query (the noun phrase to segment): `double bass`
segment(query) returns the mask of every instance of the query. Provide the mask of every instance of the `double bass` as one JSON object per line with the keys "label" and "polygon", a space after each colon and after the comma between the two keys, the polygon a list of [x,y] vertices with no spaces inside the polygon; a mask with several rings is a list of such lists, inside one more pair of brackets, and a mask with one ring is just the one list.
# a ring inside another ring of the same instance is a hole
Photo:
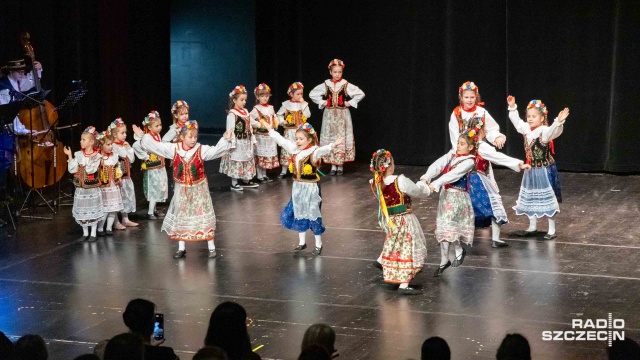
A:
{"label": "double bass", "polygon": [[[59,181],[67,170],[66,156],[63,149],[63,144],[56,140],[50,127],[57,122],[58,115],[54,106],[44,99],[40,104],[31,109],[22,109],[18,114],[19,119],[25,127],[35,133],[25,136],[19,136],[18,142],[19,146],[20,160],[18,164],[18,170],[21,178],[30,188],[39,189],[53,185]],[[34,50],[29,40],[31,36],[25,32],[22,36],[22,43],[26,53],[30,57],[33,64],[35,64]],[[36,92],[42,92],[42,86],[36,69],[34,65],[31,70]]]}

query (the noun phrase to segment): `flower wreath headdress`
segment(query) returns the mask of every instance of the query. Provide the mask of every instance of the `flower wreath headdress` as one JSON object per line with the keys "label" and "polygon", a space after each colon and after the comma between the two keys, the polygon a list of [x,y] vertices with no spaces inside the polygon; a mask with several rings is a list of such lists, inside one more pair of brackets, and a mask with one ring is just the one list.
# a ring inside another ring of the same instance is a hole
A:
{"label": "flower wreath headdress", "polygon": [[237,85],[229,94],[229,96],[230,98],[237,94],[247,94],[247,92],[246,88],[242,85]]}
{"label": "flower wreath headdress", "polygon": [[[372,191],[377,198],[379,203],[378,222],[381,228],[388,233],[395,228],[390,219],[383,192],[382,191],[383,175],[391,164],[392,160],[391,154],[388,150],[380,149],[373,153],[370,165],[370,169],[374,174],[374,181],[372,185]],[[375,170],[375,163],[377,158],[382,156],[384,157],[382,164],[379,164],[379,169]]]}
{"label": "flower wreath headdress", "polygon": [[299,89],[303,89],[304,87],[304,85],[300,82],[295,82],[291,84],[288,89],[287,94],[291,94],[297,90]]}
{"label": "flower wreath headdress", "polygon": [[160,114],[157,111],[153,110],[144,118],[144,119],[142,123],[143,126],[147,126],[149,123],[151,119],[158,119],[160,118]]}
{"label": "flower wreath headdress", "polygon": [[476,114],[472,115],[472,120],[477,118],[477,122],[474,127],[470,127],[464,130],[464,131],[460,134],[468,136],[470,138],[476,143],[478,142],[478,133],[482,128],[484,125],[484,117],[485,116],[481,117]]}
{"label": "flower wreath headdress", "polygon": [[345,64],[342,60],[336,58],[331,61],[328,66],[328,69],[331,69],[332,66],[341,66],[344,70]]}
{"label": "flower wreath headdress", "polygon": [[538,100],[534,99],[529,102],[527,106],[527,109],[536,108],[542,112],[546,117],[548,113],[548,111],[546,105],[540,100]]}
{"label": "flower wreath headdress", "polygon": [[122,118],[116,118],[109,126],[108,128],[110,132],[114,129],[118,127],[125,126],[125,124]]}
{"label": "flower wreath headdress", "polygon": [[314,129],[311,124],[307,123],[304,123],[298,127],[298,130],[303,130],[307,132],[312,135],[316,134],[315,130]]}
{"label": "flower wreath headdress", "polygon": [[107,136],[109,136],[111,135],[111,131],[108,129],[96,134],[96,139],[101,141],[102,140]]}
{"label": "flower wreath headdress", "polygon": [[464,83],[459,87],[459,94],[461,94],[466,90],[471,90],[477,93],[479,92],[479,88],[473,82],[469,81],[468,81]]}
{"label": "flower wreath headdress", "polygon": [[172,113],[175,113],[179,108],[184,107],[188,109],[189,109],[189,106],[186,101],[182,100],[179,100],[175,102],[172,107],[171,110]]}
{"label": "flower wreath headdress", "polygon": [[98,134],[94,126],[89,126],[82,132],[85,133],[90,134],[97,138]]}
{"label": "flower wreath headdress", "polygon": [[190,120],[185,123],[178,129],[179,133],[183,133],[187,131],[187,130],[196,129],[197,131],[198,127],[198,124],[196,120]]}
{"label": "flower wreath headdress", "polygon": [[258,96],[257,95],[257,93],[260,91],[266,91],[270,93],[271,93],[271,89],[267,84],[263,83],[260,83],[254,90],[254,95]]}

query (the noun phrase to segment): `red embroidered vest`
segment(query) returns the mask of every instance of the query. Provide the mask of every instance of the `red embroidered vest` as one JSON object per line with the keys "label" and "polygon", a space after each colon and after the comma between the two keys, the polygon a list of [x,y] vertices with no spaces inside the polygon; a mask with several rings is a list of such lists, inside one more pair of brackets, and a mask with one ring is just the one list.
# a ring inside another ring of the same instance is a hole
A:
{"label": "red embroidered vest", "polygon": [[347,82],[341,86],[335,91],[330,85],[326,85],[326,101],[327,99],[326,108],[345,108],[345,101],[348,101],[350,98],[347,93],[348,82]]}
{"label": "red embroidered vest", "polygon": [[73,180],[74,186],[87,189],[91,188],[95,188],[100,186],[99,176],[98,176],[100,169],[99,169],[94,173],[90,174],[86,173],[85,165],[78,165],[78,171],[74,175]]}
{"label": "red embroidered vest", "polygon": [[[187,185],[194,185],[206,179],[206,175],[204,169],[204,162],[201,156],[201,146],[199,146],[192,158],[188,161],[186,161],[175,151],[173,162],[173,175],[175,182]],[[178,146],[182,146],[182,144],[178,144]]]}
{"label": "red embroidered vest", "polygon": [[387,208],[388,214],[393,215],[402,214],[411,212],[411,200],[409,196],[400,191],[398,184],[398,179],[396,178],[393,183],[386,186],[384,188],[382,191]]}

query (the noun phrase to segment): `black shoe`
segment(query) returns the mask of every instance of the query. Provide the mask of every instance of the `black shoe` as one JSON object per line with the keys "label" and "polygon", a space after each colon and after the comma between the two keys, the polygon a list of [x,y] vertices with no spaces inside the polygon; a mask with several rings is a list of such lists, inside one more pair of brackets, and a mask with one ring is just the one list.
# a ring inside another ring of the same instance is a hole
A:
{"label": "black shoe", "polygon": [[107,230],[103,233],[107,236],[111,236],[113,235],[113,231],[111,230]]}
{"label": "black shoe", "polygon": [[299,245],[294,248],[294,252],[297,253],[307,248],[307,245],[305,244],[301,245]]}
{"label": "black shoe", "polygon": [[159,218],[154,214],[147,214],[147,217],[146,215],[147,220],[156,220]]}
{"label": "black shoe", "polygon": [[208,258],[213,258],[217,257],[217,254],[215,250],[209,250],[208,254]]}
{"label": "black shoe", "polygon": [[373,261],[372,264],[373,267],[379,269],[379,270],[383,270],[383,268],[382,264],[381,264],[376,260],[377,261]]}
{"label": "black shoe", "polygon": [[343,171],[344,170],[341,169],[337,170],[337,174],[338,176],[342,176],[343,175]]}
{"label": "black shoe", "polygon": [[544,235],[543,239],[546,240],[551,240],[556,238],[558,236],[555,234],[550,234],[546,233],[548,234]]}
{"label": "black shoe", "polygon": [[96,232],[97,236],[101,237],[106,235],[105,231],[98,231]]}
{"label": "black shoe", "polygon": [[321,255],[322,249],[322,247],[318,248],[319,247],[314,247],[316,248],[312,251],[312,255],[317,256]]}
{"label": "black shoe", "polygon": [[182,258],[186,256],[186,250],[178,250],[173,256],[174,259],[178,259]]}
{"label": "black shoe", "polygon": [[412,287],[408,287],[406,288],[400,288],[398,289],[398,293],[402,295],[417,295],[422,294],[422,290],[418,289],[410,288]]}
{"label": "black shoe", "polygon": [[452,267],[457,267],[461,265],[462,265],[463,262],[466,255],[466,251],[463,247],[461,254],[455,258],[452,264]]}
{"label": "black shoe", "polygon": [[336,174],[336,170],[331,170],[329,174],[331,176],[335,176]]}
{"label": "black shoe", "polygon": [[258,184],[253,182],[254,181],[247,181],[249,182],[244,182],[240,183],[240,186],[244,188],[255,188],[259,186]]}
{"label": "black shoe", "polygon": [[506,247],[509,245],[505,242],[499,241],[492,241],[492,243],[491,247],[494,248],[499,248]]}
{"label": "black shoe", "polygon": [[231,185],[230,189],[234,191],[238,191],[239,192],[243,191],[243,187],[239,186],[241,185],[235,184],[237,185]]}
{"label": "black shoe", "polygon": [[528,237],[535,236],[539,233],[536,230],[532,231],[525,230],[523,231],[517,231],[513,233],[515,236],[524,237]]}
{"label": "black shoe", "polygon": [[448,261],[445,265],[439,266],[436,270],[434,274],[434,277],[439,277],[444,271],[445,270],[452,265],[450,261]]}
{"label": "black shoe", "polygon": [[287,177],[288,174],[287,173],[283,174],[282,173],[277,176],[279,179],[283,179]]}
{"label": "black shoe", "polygon": [[97,241],[97,236],[89,236],[88,241],[89,242],[93,242]]}

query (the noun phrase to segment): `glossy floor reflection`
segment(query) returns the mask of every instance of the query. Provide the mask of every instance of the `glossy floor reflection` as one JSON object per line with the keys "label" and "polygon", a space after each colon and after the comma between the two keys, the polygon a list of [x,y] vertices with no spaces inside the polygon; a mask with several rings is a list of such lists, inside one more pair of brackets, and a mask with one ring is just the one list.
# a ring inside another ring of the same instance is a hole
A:
{"label": "glossy floor reflection", "polygon": [[[534,359],[603,359],[606,342],[589,341],[575,342],[542,341],[542,330],[569,330],[571,318],[606,318],[608,313],[625,320],[627,336],[640,339],[639,289],[640,281],[640,224],[638,220],[640,197],[640,177],[561,173],[565,201],[558,219],[558,238],[554,241],[515,238],[509,233],[527,227],[528,219],[514,216],[513,209],[522,175],[501,169],[495,172],[511,222],[503,228],[503,238],[511,245],[504,249],[491,249],[487,231],[480,230],[462,267],[448,269],[440,280],[431,276],[440,258],[433,234],[438,196],[415,201],[414,208],[429,241],[428,268],[413,282],[424,290],[423,296],[400,297],[391,286],[382,283],[381,273],[368,265],[381,251],[383,236],[377,225],[375,200],[366,185],[370,175],[367,164],[349,165],[344,177],[329,177],[322,179],[323,215],[327,230],[323,238],[325,245],[322,257],[291,254],[298,237],[279,226],[278,213],[290,198],[291,180],[279,180],[242,193],[229,191],[229,180],[217,172],[218,161],[208,165],[212,195],[218,221],[216,242],[219,258],[208,261],[205,244],[187,244],[187,258],[176,261],[170,257],[177,247],[160,231],[161,221],[141,221],[141,227],[118,232],[93,244],[80,241],[81,229],[74,223],[67,206],[51,221],[21,219],[17,233],[0,229],[0,330],[15,337],[27,333],[38,333],[46,339],[52,359],[67,359],[92,350],[94,343],[126,330],[120,318],[128,300],[138,297],[151,299],[165,315],[167,344],[188,360],[202,345],[209,317],[216,304],[230,300],[244,305],[252,321],[249,329],[253,346],[265,345],[257,352],[265,359],[296,359],[304,330],[312,323],[324,322],[336,329],[340,359],[418,359],[422,340],[437,335],[447,339],[455,359],[495,357],[496,348],[507,332],[520,332],[529,339]],[[425,168],[399,166],[398,171],[416,180]],[[138,193],[140,214],[146,203]]]}

